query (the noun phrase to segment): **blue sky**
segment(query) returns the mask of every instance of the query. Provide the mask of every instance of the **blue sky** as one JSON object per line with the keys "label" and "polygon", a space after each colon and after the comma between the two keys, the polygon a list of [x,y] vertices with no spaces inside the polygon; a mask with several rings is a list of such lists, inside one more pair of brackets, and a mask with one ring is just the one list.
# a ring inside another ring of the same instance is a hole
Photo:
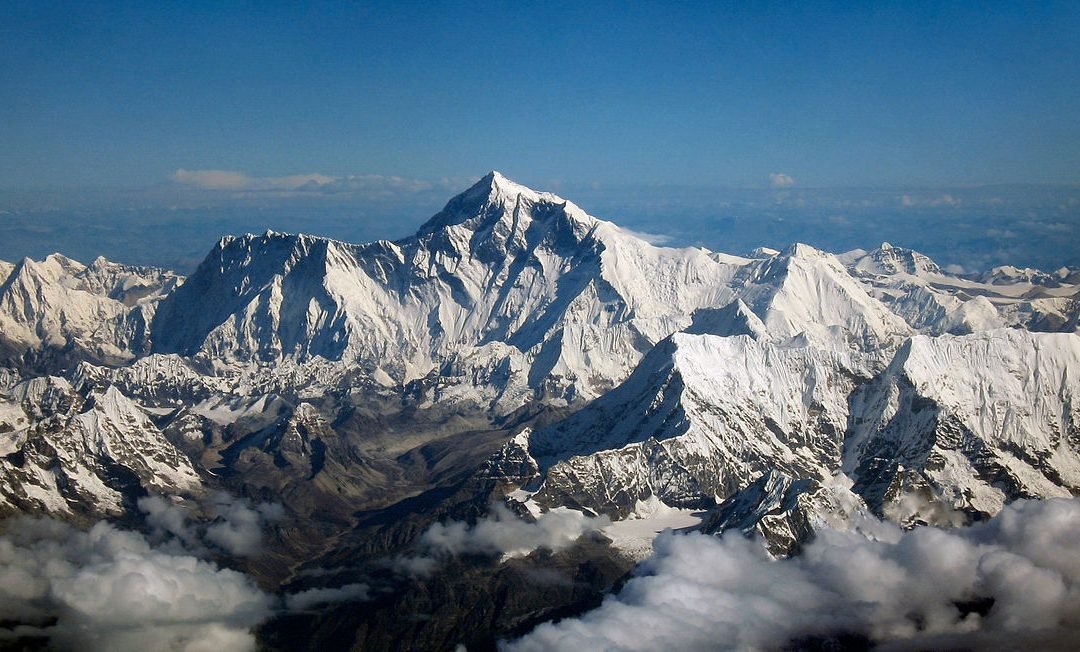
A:
{"label": "blue sky", "polygon": [[1080,173],[1080,2],[976,3],[693,3],[443,3],[7,2],[0,7],[0,187],[142,187],[171,181],[178,169],[239,171],[261,178],[317,173],[327,175],[387,175],[426,180],[475,177],[494,167],[532,186],[577,183],[761,187],[781,173],[803,187],[954,185],[1012,182],[1077,184]]}
{"label": "blue sky", "polygon": [[450,199],[492,168],[537,189],[555,191],[595,214],[670,243],[738,253],[762,245],[779,248],[797,240],[834,251],[875,246],[886,239],[972,271],[999,265],[1080,266],[1080,2],[624,2],[65,2],[0,0],[0,260],[61,252],[85,261],[98,256],[190,271],[223,233],[299,231],[354,241],[407,236]]}

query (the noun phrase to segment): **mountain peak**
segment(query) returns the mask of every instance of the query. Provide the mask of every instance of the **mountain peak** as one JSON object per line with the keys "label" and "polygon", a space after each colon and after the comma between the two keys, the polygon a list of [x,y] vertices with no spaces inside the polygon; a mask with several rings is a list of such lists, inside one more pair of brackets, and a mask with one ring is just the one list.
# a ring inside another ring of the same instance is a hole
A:
{"label": "mountain peak", "polygon": [[786,247],[781,253],[782,257],[812,259],[825,257],[832,255],[805,243],[795,242]]}
{"label": "mountain peak", "polygon": [[563,203],[565,200],[551,193],[539,192],[510,179],[497,170],[492,170],[462,194],[472,197],[484,197],[492,199],[496,197],[515,200],[519,197],[524,197],[533,202],[548,201],[555,203]]}
{"label": "mountain peak", "polygon": [[[494,169],[467,190],[451,199],[443,209],[421,226],[418,235],[425,235],[451,226],[464,225],[476,232],[500,220],[513,221],[516,214],[528,213],[530,218],[562,213],[578,222],[591,224],[594,220],[576,205],[552,193],[537,191],[513,181]],[[541,205],[555,207],[555,211],[548,210],[534,211],[533,207]]]}

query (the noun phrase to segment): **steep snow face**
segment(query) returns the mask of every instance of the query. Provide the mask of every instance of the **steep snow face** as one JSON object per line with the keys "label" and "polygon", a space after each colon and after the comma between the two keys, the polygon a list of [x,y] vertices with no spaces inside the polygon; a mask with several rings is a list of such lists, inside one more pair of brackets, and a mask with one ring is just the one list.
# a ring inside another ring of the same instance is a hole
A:
{"label": "steep snow face", "polygon": [[140,408],[113,387],[84,396],[62,378],[46,376],[23,381],[0,399],[0,445],[5,455],[0,460],[0,511],[44,511],[50,513],[118,514],[134,493],[148,489],[172,493],[196,492],[202,483],[189,460],[170,443]]}
{"label": "steep snow face", "polygon": [[[585,213],[575,205],[552,194],[532,191],[493,173],[451,201],[413,237],[402,241],[354,245],[317,238],[272,233],[221,240],[196,273],[160,306],[153,327],[154,350],[235,362],[326,359],[347,363],[398,384],[440,373],[448,362],[464,379],[490,367],[494,348],[510,346],[521,356],[503,375],[502,384],[588,397],[596,395],[625,377],[643,353],[657,341],[688,324],[692,309],[720,302],[739,264],[718,261],[702,250],[657,248]],[[516,357],[498,349],[498,358]]]}
{"label": "steep snow face", "polygon": [[846,399],[857,379],[850,369],[861,366],[852,351],[830,351],[804,346],[781,346],[744,336],[724,337],[678,333],[654,348],[626,382],[558,425],[532,433],[528,449],[546,475],[535,500],[540,503],[578,505],[621,518],[639,501],[655,495],[671,506],[704,507],[744,487],[769,468],[779,468],[798,477],[827,477],[840,461],[842,439],[848,416]]}
{"label": "steep snow face", "polygon": [[1053,275],[1036,270],[999,267],[977,279],[949,274],[927,257],[917,252],[884,243],[879,249],[869,252],[858,250],[842,254],[840,258],[854,277],[862,283],[873,296],[882,302],[914,328],[930,334],[966,334],[1010,326],[1040,331],[1075,331],[1080,307],[1080,287],[1069,270]]}
{"label": "steep snow face", "polygon": [[962,337],[914,337],[904,346],[886,372],[852,396],[852,425],[845,447],[843,470],[855,479],[855,489],[878,512],[904,511],[902,518],[927,520],[917,506],[936,504],[968,513],[994,514],[1007,502],[1018,498],[1068,495],[1080,491],[1080,339],[1075,334],[1040,334],[1005,328]]}
{"label": "steep snow face", "polygon": [[[723,337],[678,333],[656,347],[623,384],[559,424],[520,436],[500,453],[506,482],[540,487],[531,500],[541,506],[579,506],[619,518],[627,516],[638,501],[655,496],[670,506],[699,508],[741,492],[770,469],[802,485],[759,487],[724,508],[717,528],[755,529],[775,539],[778,552],[798,545],[816,527],[807,514],[824,515],[846,495],[856,496],[877,513],[903,523],[955,524],[995,513],[1015,498],[1061,496],[1080,491],[1080,337],[1073,334],[1039,334],[1010,328],[961,336],[915,336],[902,345],[891,363],[871,379],[869,355],[846,349],[783,345],[745,335]],[[818,493],[819,484],[842,472],[855,479],[851,491]]]}
{"label": "steep snow face", "polygon": [[[31,368],[47,365],[48,349],[55,351],[67,349],[69,358],[90,360],[107,364],[118,364],[129,361],[145,349],[149,321],[157,301],[181,281],[176,275],[158,269],[122,266],[99,258],[89,267],[54,253],[42,261],[24,260],[10,269],[0,288],[0,354],[9,360]],[[39,364],[37,358],[47,358]]]}

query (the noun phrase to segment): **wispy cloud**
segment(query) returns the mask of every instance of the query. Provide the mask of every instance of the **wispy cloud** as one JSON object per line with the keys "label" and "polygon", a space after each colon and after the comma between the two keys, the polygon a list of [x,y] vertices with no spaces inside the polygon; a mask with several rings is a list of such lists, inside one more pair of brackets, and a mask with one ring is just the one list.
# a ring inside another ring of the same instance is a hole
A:
{"label": "wispy cloud", "polygon": [[284,516],[284,508],[279,503],[267,503],[253,504],[245,498],[238,498],[225,493],[218,493],[211,496],[200,508],[214,518],[208,525],[201,525],[191,521],[189,510],[192,506],[178,504],[159,496],[150,496],[139,499],[138,506],[151,530],[151,536],[157,541],[167,541],[174,538],[184,549],[200,552],[204,550],[204,543],[224,552],[238,556],[249,556],[262,551],[264,529]]}
{"label": "wispy cloud", "polygon": [[314,189],[338,180],[340,178],[316,173],[292,175],[280,177],[255,177],[239,171],[210,169],[198,170],[177,169],[172,176],[172,180],[179,184],[211,190],[246,191],[269,190],[295,190]]}
{"label": "wispy cloud", "polygon": [[949,193],[943,193],[930,196],[921,196],[909,194],[903,194],[900,198],[901,205],[905,207],[934,207],[959,206],[962,202],[960,199]]}
{"label": "wispy cloud", "polygon": [[334,603],[367,601],[370,597],[370,587],[363,583],[353,583],[337,587],[329,588],[315,588],[291,594],[285,596],[285,607],[288,611],[295,612],[307,611],[315,607]]}
{"label": "wispy cloud", "polygon": [[589,517],[579,511],[562,508],[543,513],[530,522],[518,516],[501,503],[496,503],[489,514],[472,525],[459,521],[432,524],[423,534],[418,543],[419,555],[398,557],[394,565],[397,569],[413,575],[427,575],[438,566],[440,558],[466,554],[500,555],[505,558],[523,557],[540,548],[557,551],[567,548],[586,533],[599,530],[611,523],[606,517]]}
{"label": "wispy cloud", "polygon": [[619,227],[623,232],[627,234],[657,246],[663,246],[669,244],[675,240],[673,236],[665,234],[634,230],[624,227]]}
{"label": "wispy cloud", "polygon": [[774,188],[786,188],[794,186],[796,182],[794,178],[784,173],[770,173],[769,178],[770,186]]}
{"label": "wispy cloud", "polygon": [[276,177],[253,176],[241,171],[210,169],[191,170],[178,168],[171,176],[171,181],[181,186],[213,191],[265,193],[269,192],[284,193],[336,194],[351,193],[369,197],[387,197],[438,190],[443,191],[457,190],[470,184],[466,179],[452,179],[426,180],[387,175],[356,175],[334,176],[318,173],[298,174]]}

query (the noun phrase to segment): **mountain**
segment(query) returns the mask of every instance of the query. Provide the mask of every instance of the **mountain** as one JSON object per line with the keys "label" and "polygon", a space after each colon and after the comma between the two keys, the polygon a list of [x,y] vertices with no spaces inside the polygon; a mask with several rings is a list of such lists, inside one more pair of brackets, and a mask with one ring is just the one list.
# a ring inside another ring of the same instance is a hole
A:
{"label": "mountain", "polygon": [[1009,326],[1030,330],[1076,332],[1080,315],[1080,288],[1076,283],[1076,276],[1067,272],[1051,275],[1035,270],[1000,267],[982,276],[961,276],[947,272],[923,254],[885,243],[872,252],[857,250],[839,256],[851,274],[876,298],[902,317],[915,329],[932,334],[966,334]]}
{"label": "mountain", "polygon": [[879,301],[874,300],[859,283],[854,280],[835,256],[803,244],[794,244],[779,254],[758,260],[742,269],[732,282],[734,292],[762,321],[771,339],[782,342],[794,338],[801,338],[817,346],[830,347],[851,347],[864,351],[887,350],[899,344],[911,331],[910,327]]}
{"label": "mountain", "polygon": [[[761,532],[781,550],[790,550],[813,534],[809,522],[835,522],[827,512],[846,503],[865,503],[857,513],[873,513],[901,523],[957,524],[991,517],[1015,499],[1069,496],[1080,490],[1080,336],[1068,333],[1034,333],[1016,329],[1000,329],[963,336],[916,335],[903,343],[887,366],[869,376],[859,354],[808,346],[781,346],[746,335],[728,336],[676,334],[653,349],[627,381],[566,420],[512,440],[490,463],[485,473],[529,490],[528,500],[546,508],[568,506],[624,518],[653,495],[671,506],[701,508],[721,504],[709,521],[716,532],[728,527]],[[836,486],[838,473],[850,478],[850,489],[806,503],[823,486]],[[782,529],[762,526],[768,514],[784,521]]]}
{"label": "mountain", "polygon": [[846,440],[843,470],[855,480],[854,488],[876,512],[893,512],[899,520],[919,517],[917,506],[904,504],[907,494],[917,494],[921,503],[937,503],[973,518],[995,515],[1005,503],[1021,498],[1065,496],[1080,492],[1080,337],[1073,334],[1048,334],[1004,329],[960,337],[914,337],[903,346],[887,369],[871,383],[859,388],[850,400],[854,417]]}
{"label": "mountain", "polygon": [[62,371],[81,359],[107,365],[119,365],[132,361],[148,349],[149,324],[157,302],[183,281],[182,277],[160,269],[121,265],[99,258],[88,266],[54,253],[41,262],[26,258],[9,268],[0,288],[0,360],[31,372]]}
{"label": "mountain", "polygon": [[113,387],[102,392],[78,390],[63,378],[47,376],[24,380],[0,396],[0,477],[0,511],[69,514],[85,518],[109,514],[120,515],[133,507],[134,499],[151,491],[183,495],[201,490],[202,482],[188,457],[175,448],[140,408]]}
{"label": "mountain", "polygon": [[530,394],[590,399],[624,378],[653,343],[688,324],[691,310],[716,303],[739,265],[717,260],[703,250],[657,248],[549,193],[536,193],[493,172],[450,202],[410,239],[357,245],[300,235],[268,234],[223,239],[186,283],[161,303],[152,326],[153,351],[227,363],[329,360],[360,369],[366,376],[387,386],[401,386],[422,378],[441,377],[448,383],[490,385],[515,408]]}
{"label": "mountain", "polygon": [[797,554],[802,546],[812,540],[820,528],[852,529],[874,520],[863,500],[837,479],[796,478],[776,470],[769,470],[711,511],[700,527],[702,533],[719,534],[735,530],[749,536],[760,537],[771,554],[779,557]]}
{"label": "mountain", "polygon": [[707,508],[745,486],[770,468],[780,468],[797,477],[826,477],[839,464],[843,435],[848,418],[847,399],[857,380],[853,353],[825,351],[807,346],[780,346],[745,336],[723,337],[677,333],[653,349],[626,382],[564,421],[528,436],[528,451],[546,477],[533,499],[543,506],[569,505],[625,518],[639,502],[655,495],[670,506]]}

